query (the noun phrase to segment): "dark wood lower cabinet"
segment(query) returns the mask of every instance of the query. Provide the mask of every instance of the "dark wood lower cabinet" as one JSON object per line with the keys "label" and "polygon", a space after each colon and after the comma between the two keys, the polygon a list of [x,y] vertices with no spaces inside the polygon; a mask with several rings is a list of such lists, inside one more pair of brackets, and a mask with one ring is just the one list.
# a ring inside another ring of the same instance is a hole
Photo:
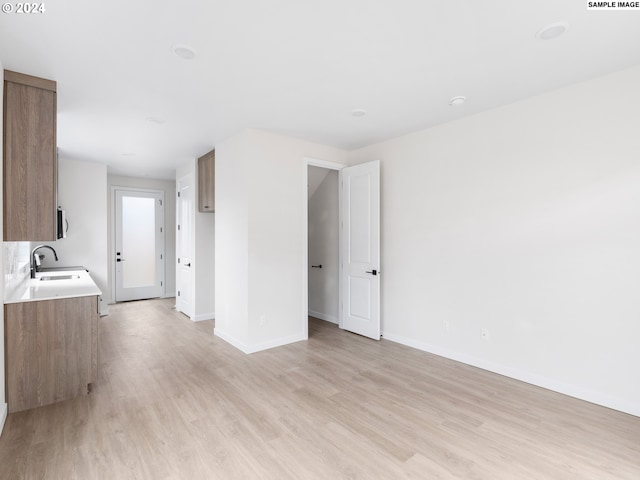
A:
{"label": "dark wood lower cabinet", "polygon": [[88,392],[89,385],[97,380],[98,308],[98,296],[89,296],[64,299],[5,304],[6,374],[6,396],[10,414],[68,399]]}

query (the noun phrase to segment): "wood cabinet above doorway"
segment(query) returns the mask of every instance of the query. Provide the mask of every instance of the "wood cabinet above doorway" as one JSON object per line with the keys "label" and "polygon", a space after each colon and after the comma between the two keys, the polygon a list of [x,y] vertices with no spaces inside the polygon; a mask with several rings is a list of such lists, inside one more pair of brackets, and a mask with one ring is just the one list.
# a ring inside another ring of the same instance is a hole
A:
{"label": "wood cabinet above doorway", "polygon": [[215,213],[215,150],[213,150],[198,159],[198,208],[199,212],[206,212]]}

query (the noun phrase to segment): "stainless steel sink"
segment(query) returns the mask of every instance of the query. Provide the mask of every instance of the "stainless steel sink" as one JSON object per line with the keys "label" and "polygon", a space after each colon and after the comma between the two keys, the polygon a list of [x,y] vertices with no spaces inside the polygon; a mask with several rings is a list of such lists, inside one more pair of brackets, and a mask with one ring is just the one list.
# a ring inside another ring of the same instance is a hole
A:
{"label": "stainless steel sink", "polygon": [[64,280],[66,280],[77,279],[81,277],[78,275],[58,275],[54,276],[44,276],[40,277],[40,281]]}

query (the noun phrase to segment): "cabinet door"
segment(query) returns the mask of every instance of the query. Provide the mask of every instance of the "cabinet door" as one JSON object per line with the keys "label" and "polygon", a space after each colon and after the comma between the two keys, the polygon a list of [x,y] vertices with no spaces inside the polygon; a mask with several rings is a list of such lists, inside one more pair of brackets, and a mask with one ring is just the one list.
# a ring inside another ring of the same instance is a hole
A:
{"label": "cabinet door", "polygon": [[12,72],[5,70],[4,99],[4,241],[56,241],[56,223],[55,219],[56,203],[56,99],[55,82]]}
{"label": "cabinet door", "polygon": [[215,210],[215,149],[198,159],[198,208],[200,212],[208,212],[213,213]]}
{"label": "cabinet door", "polygon": [[66,299],[28,302],[5,305],[6,367],[7,402],[10,413],[16,412],[72,398],[88,392],[88,384],[92,383],[97,375],[97,297],[79,297]]}

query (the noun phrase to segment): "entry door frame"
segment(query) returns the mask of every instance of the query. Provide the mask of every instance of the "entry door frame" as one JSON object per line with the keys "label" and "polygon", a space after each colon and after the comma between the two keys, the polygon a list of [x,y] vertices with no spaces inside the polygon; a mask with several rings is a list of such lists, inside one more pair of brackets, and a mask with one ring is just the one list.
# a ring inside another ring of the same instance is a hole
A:
{"label": "entry door frame", "polygon": [[[303,298],[302,326],[303,338],[308,340],[308,318],[309,314],[308,309],[308,269],[309,264],[308,257],[309,256],[308,247],[308,167],[312,166],[339,171],[349,166],[341,163],[328,161],[310,157],[304,157],[303,160],[303,205],[304,205],[303,214],[304,222],[302,276]],[[342,328],[342,308],[338,308],[338,317],[339,327]],[[339,198],[339,225],[342,221],[341,198]],[[339,247],[339,265],[342,265],[342,249]],[[341,304],[342,289],[340,283],[339,287],[339,303]],[[340,274],[340,282],[342,275]]]}
{"label": "entry door frame", "polygon": [[109,262],[111,274],[111,303],[116,303],[116,282],[115,259],[116,237],[116,191],[127,191],[160,194],[164,206],[163,221],[162,250],[162,285],[161,298],[166,298],[166,206],[166,202],[164,190],[111,185],[111,189],[110,218],[111,236],[111,247],[109,253]]}

